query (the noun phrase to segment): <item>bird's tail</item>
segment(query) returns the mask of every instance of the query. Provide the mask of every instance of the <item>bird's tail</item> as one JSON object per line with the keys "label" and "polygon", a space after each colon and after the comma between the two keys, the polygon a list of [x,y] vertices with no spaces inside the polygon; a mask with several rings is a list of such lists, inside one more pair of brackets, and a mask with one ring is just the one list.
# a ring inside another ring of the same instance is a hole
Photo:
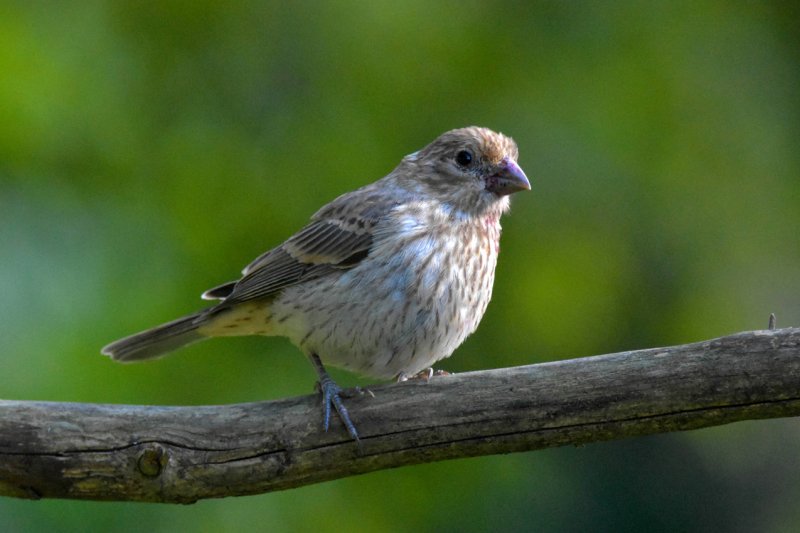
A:
{"label": "bird's tail", "polygon": [[163,356],[177,349],[207,337],[197,330],[206,323],[208,314],[204,310],[116,341],[104,347],[101,352],[116,361],[123,362],[134,362]]}

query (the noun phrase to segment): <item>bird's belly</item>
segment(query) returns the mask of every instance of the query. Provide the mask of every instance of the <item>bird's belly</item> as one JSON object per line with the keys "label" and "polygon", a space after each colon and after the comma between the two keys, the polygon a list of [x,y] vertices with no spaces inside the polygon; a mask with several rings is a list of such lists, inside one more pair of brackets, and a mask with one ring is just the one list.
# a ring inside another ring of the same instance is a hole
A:
{"label": "bird's belly", "polygon": [[286,289],[273,305],[273,322],[276,334],[284,335],[306,352],[318,354],[324,363],[378,378],[392,378],[402,374],[411,375],[431,366],[437,361],[450,355],[477,326],[490,299],[494,268],[493,263],[484,276],[469,275],[467,264],[458,266],[446,253],[431,253],[363,263],[351,270]]}

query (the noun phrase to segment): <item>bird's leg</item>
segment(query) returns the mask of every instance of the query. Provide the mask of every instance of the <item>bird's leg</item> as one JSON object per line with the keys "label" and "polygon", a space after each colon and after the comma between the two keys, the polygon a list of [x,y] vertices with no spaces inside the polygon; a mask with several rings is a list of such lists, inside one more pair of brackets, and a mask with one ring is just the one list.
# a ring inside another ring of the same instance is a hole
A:
{"label": "bird's leg", "polygon": [[328,431],[330,423],[331,405],[334,407],[339,417],[347,429],[349,434],[354,440],[358,441],[359,439],[357,431],[349,416],[349,414],[341,399],[342,389],[334,382],[325,369],[318,355],[312,352],[309,357],[318,375],[320,389],[322,396],[324,416],[323,426],[325,431]]}

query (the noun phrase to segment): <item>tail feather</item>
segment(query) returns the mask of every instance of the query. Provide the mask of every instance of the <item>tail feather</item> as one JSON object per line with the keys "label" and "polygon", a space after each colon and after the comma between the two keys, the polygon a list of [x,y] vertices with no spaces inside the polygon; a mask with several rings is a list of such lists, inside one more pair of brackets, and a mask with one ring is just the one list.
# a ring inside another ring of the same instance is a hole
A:
{"label": "tail feather", "polygon": [[205,311],[201,311],[194,314],[186,316],[170,322],[116,341],[104,347],[101,352],[116,361],[123,362],[131,362],[160,357],[177,349],[205,338],[197,329],[206,323],[204,319]]}

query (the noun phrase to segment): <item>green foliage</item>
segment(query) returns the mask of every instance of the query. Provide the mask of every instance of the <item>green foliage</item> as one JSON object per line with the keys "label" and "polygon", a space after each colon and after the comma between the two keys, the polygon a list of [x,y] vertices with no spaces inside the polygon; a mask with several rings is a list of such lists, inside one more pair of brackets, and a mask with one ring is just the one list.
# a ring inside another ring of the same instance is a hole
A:
{"label": "green foliage", "polygon": [[[200,291],[236,276],[241,265],[297,230],[322,203],[388,172],[400,159],[448,129],[477,123],[512,135],[520,144],[521,164],[533,181],[533,192],[517,195],[505,229],[494,299],[479,331],[442,367],[462,371],[685,342],[766,326],[769,312],[776,312],[780,325],[800,325],[800,150],[800,62],[797,7],[784,3],[700,2],[372,2],[263,2],[7,3],[0,7],[0,333],[0,398],[186,405],[248,401],[309,393],[315,376],[301,354],[283,339],[213,340],[156,363],[124,367],[99,356],[99,348],[110,340],[196,309]],[[278,530],[672,530],[783,531],[798,528],[798,445],[796,422],[780,420],[572,449],[448,462],[374,474],[276,494],[201,503],[188,508],[135,504],[0,501],[3,531]]]}

